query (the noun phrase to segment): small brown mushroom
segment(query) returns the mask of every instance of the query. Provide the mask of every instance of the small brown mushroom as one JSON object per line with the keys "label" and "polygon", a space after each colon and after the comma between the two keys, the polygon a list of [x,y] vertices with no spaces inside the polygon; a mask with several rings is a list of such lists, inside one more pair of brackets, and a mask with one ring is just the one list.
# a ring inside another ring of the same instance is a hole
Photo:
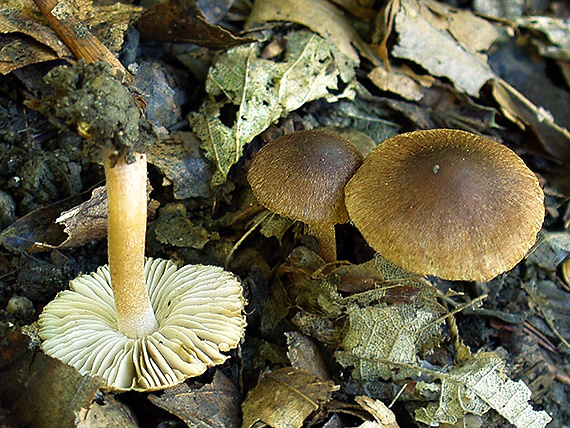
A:
{"label": "small brown mushroom", "polygon": [[544,194],[534,174],[515,153],[503,145],[491,140],[465,131],[446,129],[437,129],[401,134],[384,141],[365,160],[362,166],[347,185],[345,191],[347,208],[351,219],[374,250],[381,256],[413,273],[424,275],[432,275],[451,280],[488,280],[512,268],[519,262],[534,243],[544,217]]}
{"label": "small brown mushroom", "polygon": [[344,186],[362,163],[363,157],[353,144],[337,134],[318,130],[307,130],[296,132],[277,138],[262,148],[253,160],[247,176],[254,194],[261,205],[278,214],[305,223],[309,226],[309,232],[319,240],[319,254],[326,261],[336,261],[336,242],[334,225],[348,221],[348,215],[344,200]]}

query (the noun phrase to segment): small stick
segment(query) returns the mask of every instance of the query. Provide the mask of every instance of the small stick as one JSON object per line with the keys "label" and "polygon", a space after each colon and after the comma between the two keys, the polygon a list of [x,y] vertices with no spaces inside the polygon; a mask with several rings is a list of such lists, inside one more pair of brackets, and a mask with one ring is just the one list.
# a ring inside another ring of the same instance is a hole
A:
{"label": "small stick", "polygon": [[108,63],[115,69],[120,69],[127,77],[127,79],[132,80],[132,76],[126,70],[120,62],[106,46],[101,43],[73,13],[66,0],[33,0],[53,29],[78,60],[83,59],[88,63],[99,61],[104,61]]}

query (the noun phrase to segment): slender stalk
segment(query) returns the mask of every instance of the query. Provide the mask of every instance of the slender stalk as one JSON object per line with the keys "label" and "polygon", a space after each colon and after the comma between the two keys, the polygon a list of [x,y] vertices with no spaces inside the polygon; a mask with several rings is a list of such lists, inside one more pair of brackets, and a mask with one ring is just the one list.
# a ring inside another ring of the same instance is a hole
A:
{"label": "slender stalk", "polygon": [[147,211],[146,184],[146,155],[136,154],[136,162],[127,165],[123,155],[114,158],[112,150],[107,150],[103,155],[107,187],[108,211],[108,252],[110,271],[117,314],[118,331],[131,338],[143,337],[155,331],[158,326],[149,298],[144,276],[144,257]]}
{"label": "slender stalk", "polygon": [[309,233],[319,241],[319,247],[317,253],[325,262],[333,262],[337,260],[335,228],[334,224],[308,224]]}

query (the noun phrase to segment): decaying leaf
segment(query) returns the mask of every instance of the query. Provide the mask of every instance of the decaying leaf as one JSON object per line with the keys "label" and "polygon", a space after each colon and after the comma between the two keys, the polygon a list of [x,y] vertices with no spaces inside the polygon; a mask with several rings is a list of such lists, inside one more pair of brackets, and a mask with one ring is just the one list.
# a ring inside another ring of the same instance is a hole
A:
{"label": "decaying leaf", "polygon": [[159,140],[153,144],[148,155],[148,161],[160,169],[160,170],[173,184],[173,193],[175,198],[181,200],[193,197],[207,197],[211,195],[211,190],[209,184],[212,176],[211,167],[203,157],[199,149],[199,143],[192,133],[184,132],[179,132],[164,140]]}
{"label": "decaying leaf", "polygon": [[307,417],[320,409],[322,405],[330,401],[332,392],[340,389],[333,382],[321,379],[301,370],[285,367],[263,375],[256,387],[249,392],[242,406],[243,416],[242,428],[250,428],[258,422],[263,422],[274,428],[300,428]]}
{"label": "decaying leaf", "polygon": [[418,360],[418,354],[423,348],[434,344],[440,334],[439,323],[431,323],[439,318],[441,314],[437,311],[408,304],[404,304],[388,306],[377,306],[361,308],[354,304],[348,307],[348,328],[342,346],[345,351],[339,351],[334,355],[341,365],[353,367],[353,376],[358,379],[368,380],[380,377],[387,380],[409,378],[417,374]]}
{"label": "decaying leaf", "polygon": [[493,96],[498,103],[503,114],[522,129],[530,128],[535,132],[545,149],[551,154],[563,160],[570,160],[570,131],[556,123],[551,113],[543,107],[535,105],[513,87],[499,77],[491,68],[484,53],[493,41],[497,39],[498,33],[489,22],[464,11],[460,11],[433,1],[401,0],[401,6],[395,17],[395,30],[398,34],[398,41],[392,49],[392,54],[397,57],[407,59],[419,64],[434,76],[444,77],[450,80],[456,89],[474,97],[478,97],[481,89],[487,82],[491,82]]}
{"label": "decaying leaf", "polygon": [[316,345],[314,341],[301,333],[296,331],[286,332],[285,335],[287,339],[287,355],[292,367],[304,371],[322,379],[328,380],[330,379],[324,359],[319,349]]}
{"label": "decaying leaf", "polygon": [[[57,59],[65,59],[73,61],[73,55],[56,34],[49,26],[39,10],[32,0],[9,0],[3,2],[0,11],[0,47],[0,73],[5,74],[27,65]],[[86,25],[90,25],[94,35],[100,39],[111,51],[118,52],[122,46],[124,33],[131,22],[139,17],[143,9],[139,6],[128,5],[124,3],[118,3],[112,6],[92,6],[90,1],[80,3],[67,1],[71,8],[77,12],[77,17],[85,21]]]}
{"label": "decaying leaf", "polygon": [[[378,107],[370,103],[364,102],[359,97],[353,101],[341,100],[334,105],[334,109],[331,113],[331,118],[335,120],[335,124],[364,133],[370,137],[376,145],[388,138],[397,134],[401,127],[400,125],[390,120],[385,111]],[[363,151],[363,155],[367,154]]]}
{"label": "decaying leaf", "polygon": [[220,371],[216,370],[211,383],[198,388],[190,387],[186,382],[171,388],[167,389],[159,396],[152,394],[148,397],[152,403],[180,418],[189,426],[197,428],[234,428],[239,427],[239,412],[240,394],[235,384]]}
{"label": "decaying leaf", "polygon": [[515,382],[507,378],[504,374],[504,361],[498,354],[491,352],[483,352],[474,356],[472,360],[460,367],[435,375],[440,380],[439,384],[419,382],[415,386],[420,391],[438,391],[440,397],[437,404],[433,402],[424,408],[417,409],[415,414],[416,420],[435,427],[440,423],[447,423],[454,424],[467,413],[482,414],[492,408],[518,428],[543,428],[552,419],[545,411],[534,411],[529,403],[531,391],[522,381]]}
{"label": "decaying leaf", "polygon": [[456,38],[437,26],[448,25],[447,21],[430,11],[425,3],[414,0],[401,0],[401,8],[395,16],[395,31],[399,34],[398,43],[392,48],[392,54],[397,57],[408,59],[420,64],[434,76],[444,76],[450,79],[459,90],[474,96],[478,96],[481,87],[495,76],[487,63],[460,44]]}
{"label": "decaying leaf", "polygon": [[531,262],[535,263],[540,266],[551,271],[555,271],[560,263],[566,259],[570,253],[570,235],[567,231],[557,232],[550,232],[542,229],[538,234],[536,243],[527,254],[526,259]]}
{"label": "decaying leaf", "polygon": [[541,37],[537,37],[533,38],[532,42],[538,49],[539,54],[545,57],[563,61],[570,61],[570,20],[562,18],[555,18],[547,16],[522,16],[515,19],[514,22],[518,27],[527,29],[545,36],[547,38]]}
{"label": "decaying leaf", "polygon": [[[107,233],[107,202],[105,186],[102,186],[65,199],[34,211],[19,219],[0,233],[0,244],[13,251],[39,252],[57,249],[75,248],[104,238]],[[150,199],[151,185],[147,182],[147,194],[149,198],[148,211],[151,218],[157,208],[157,202]]]}
{"label": "decaying leaf", "polygon": [[74,209],[77,205],[83,202],[87,196],[85,193],[73,196],[45,207],[36,210],[22,217],[3,230],[0,234],[0,244],[12,251],[38,252],[56,248],[67,240],[68,235],[64,233],[65,225],[61,222],[56,222],[66,210]]}
{"label": "decaying leaf", "polygon": [[0,323],[0,397],[1,404],[11,409],[11,414],[17,417],[22,426],[29,426],[49,428],[75,428],[75,412],[79,412],[83,408],[88,408],[103,384],[102,380],[80,375],[74,368],[44,354],[30,344],[30,338],[18,330],[3,323]]}
{"label": "decaying leaf", "polygon": [[338,348],[342,340],[344,333],[343,323],[331,319],[323,316],[318,315],[305,311],[300,311],[293,317],[292,322],[305,334],[329,346],[334,349]]}
{"label": "decaying leaf", "polygon": [[78,413],[75,422],[75,428],[93,428],[110,427],[135,428],[139,427],[136,418],[130,409],[124,404],[116,400],[113,396],[107,395],[104,399],[93,402],[88,409],[81,409]]}
{"label": "decaying leaf", "polygon": [[[198,112],[189,114],[190,124],[201,141],[207,157],[214,163],[217,169],[212,180],[213,187],[224,183],[230,167],[239,161],[244,146],[276,120],[312,100],[324,97],[332,101],[339,98],[328,91],[338,89],[339,79],[346,83],[350,82],[354,77],[355,62],[344,55],[331,43],[317,35],[306,31],[291,32],[286,38],[287,48],[282,62],[260,58],[260,44],[236,47],[220,55],[208,75],[206,87],[209,96]],[[352,93],[347,87],[341,97]],[[227,125],[229,113],[231,125]]]}
{"label": "decaying leaf", "polygon": [[492,85],[492,90],[493,96],[498,103],[501,111],[507,118],[516,124],[522,129],[530,128],[536,133],[546,151],[564,161],[570,160],[570,134],[569,130],[557,124],[551,112],[540,106],[535,105],[514,88],[506,82],[502,80],[495,80]]}
{"label": "decaying leaf", "polygon": [[153,222],[151,228],[155,235],[157,240],[161,243],[178,247],[187,247],[201,250],[211,238],[209,233],[205,228],[200,225],[194,224],[187,216],[186,208],[180,203],[171,203],[160,209],[158,219]]}
{"label": "decaying leaf", "polygon": [[241,44],[253,42],[253,39],[236,37],[222,27],[208,23],[196,0],[167,0],[155,4],[153,9],[147,12],[142,16],[137,25],[142,37],[148,40],[159,40],[173,42],[188,42],[214,49],[223,49]]}
{"label": "decaying leaf", "polygon": [[358,53],[375,64],[379,62],[371,47],[364,42],[356,30],[344,16],[341,10],[326,0],[259,0],[255,3],[247,22],[246,27],[251,27],[255,24],[271,21],[285,21],[299,23],[311,29],[311,30],[334,43],[341,52],[357,64],[361,62]]}
{"label": "decaying leaf", "polygon": [[354,399],[360,406],[374,417],[377,428],[398,428],[399,426],[396,421],[396,418],[394,414],[382,401],[373,399],[367,396],[358,396]]}
{"label": "decaying leaf", "polygon": [[103,186],[94,189],[90,199],[69,210],[62,212],[60,216],[55,220],[55,223],[64,226],[64,232],[67,236],[66,240],[60,244],[59,248],[72,248],[96,241],[105,237],[107,233],[107,207],[106,188]]}
{"label": "decaying leaf", "polygon": [[268,238],[273,237],[277,238],[280,243],[285,233],[292,225],[294,221],[285,217],[272,213],[271,215],[267,215],[267,210],[256,215],[254,218],[253,224],[261,219],[265,216],[261,223],[259,231],[262,235]]}
{"label": "decaying leaf", "polygon": [[567,346],[570,344],[570,294],[556,285],[553,281],[546,280],[532,281],[523,285],[530,298],[530,305],[544,320],[556,336]]}

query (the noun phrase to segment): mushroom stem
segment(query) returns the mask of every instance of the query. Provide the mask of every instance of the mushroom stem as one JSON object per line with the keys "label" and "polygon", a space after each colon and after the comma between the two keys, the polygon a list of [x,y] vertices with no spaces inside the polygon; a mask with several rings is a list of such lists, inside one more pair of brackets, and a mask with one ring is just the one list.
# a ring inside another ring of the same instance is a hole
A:
{"label": "mushroom stem", "polygon": [[143,337],[155,331],[159,327],[151,305],[145,281],[144,268],[144,257],[147,214],[146,175],[147,170],[146,155],[135,153],[136,161],[130,164],[126,163],[124,155],[106,149],[103,156],[107,187],[108,211],[108,253],[110,273],[116,308],[118,331],[131,338]]}
{"label": "mushroom stem", "polygon": [[326,262],[333,262],[337,260],[336,240],[335,233],[335,228],[334,224],[324,223],[320,223],[318,224],[309,224],[308,227],[309,234],[318,239],[319,247],[316,253]]}

